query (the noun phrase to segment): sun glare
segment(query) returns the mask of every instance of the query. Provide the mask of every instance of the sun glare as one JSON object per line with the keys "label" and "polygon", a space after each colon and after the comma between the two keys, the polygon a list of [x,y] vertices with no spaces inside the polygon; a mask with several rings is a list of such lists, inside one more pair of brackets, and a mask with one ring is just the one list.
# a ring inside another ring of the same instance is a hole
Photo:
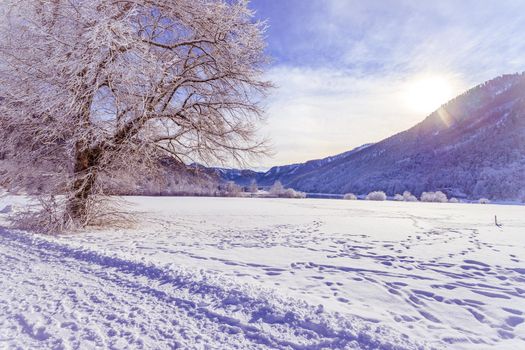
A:
{"label": "sun glare", "polygon": [[416,112],[429,114],[438,109],[442,105],[454,97],[452,85],[448,79],[438,76],[427,76],[418,78],[408,83],[404,92],[404,96],[408,107]]}

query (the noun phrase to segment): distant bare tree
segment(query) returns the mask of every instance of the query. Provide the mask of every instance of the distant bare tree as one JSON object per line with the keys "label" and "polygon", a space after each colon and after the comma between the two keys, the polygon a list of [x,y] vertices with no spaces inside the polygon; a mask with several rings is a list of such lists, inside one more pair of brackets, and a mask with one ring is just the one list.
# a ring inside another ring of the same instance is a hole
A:
{"label": "distant bare tree", "polygon": [[258,192],[258,188],[257,183],[255,179],[253,179],[250,184],[248,190],[251,193],[256,193]]}
{"label": "distant bare tree", "polygon": [[242,195],[243,189],[233,181],[228,181],[224,186],[224,194],[222,195],[229,197],[238,197]]}
{"label": "distant bare tree", "polygon": [[285,189],[281,182],[282,181],[277,180],[272,186],[269,191],[270,195],[276,196],[278,197],[284,193]]}
{"label": "distant bare tree", "polygon": [[169,154],[180,161],[224,162],[230,160],[244,161],[249,156],[266,152],[265,143],[255,139],[256,125],[263,115],[259,103],[272,84],[262,79],[262,70],[267,62],[264,52],[264,23],[255,22],[245,0],[3,0],[0,6],[0,121],[0,152],[17,164],[9,169],[8,175],[11,185],[27,188],[44,178],[47,194],[64,194],[65,223],[79,225],[88,223],[97,199],[104,198],[100,177],[110,178],[113,173],[150,171],[160,155]]}

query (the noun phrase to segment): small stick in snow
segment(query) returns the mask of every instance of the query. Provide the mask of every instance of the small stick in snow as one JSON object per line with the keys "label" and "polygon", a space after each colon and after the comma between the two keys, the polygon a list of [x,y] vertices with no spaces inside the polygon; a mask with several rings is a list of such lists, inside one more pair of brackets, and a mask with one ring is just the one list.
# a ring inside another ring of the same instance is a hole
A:
{"label": "small stick in snow", "polygon": [[502,227],[503,225],[499,223],[498,224],[497,217],[495,214],[495,225],[498,227]]}

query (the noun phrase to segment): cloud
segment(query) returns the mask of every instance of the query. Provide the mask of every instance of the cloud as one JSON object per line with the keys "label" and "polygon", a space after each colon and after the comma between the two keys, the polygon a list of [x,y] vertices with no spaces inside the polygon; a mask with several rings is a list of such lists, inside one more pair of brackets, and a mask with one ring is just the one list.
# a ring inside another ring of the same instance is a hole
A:
{"label": "cloud", "polygon": [[252,6],[258,10],[258,15],[269,20],[268,51],[274,58],[274,63],[267,76],[279,86],[268,102],[268,124],[262,130],[273,140],[276,157],[265,161],[267,165],[291,163],[330,155],[348,150],[363,143],[376,141],[410,127],[426,116],[412,109],[406,95],[407,88],[425,76],[439,77],[448,81],[454,94],[502,74],[525,70],[525,43],[520,34],[525,27],[525,3],[520,0],[494,1],[454,0],[429,2],[402,0],[369,1],[347,0],[296,0],[278,1],[252,0]]}
{"label": "cloud", "polygon": [[[333,155],[370,142],[375,142],[411,127],[426,116],[406,102],[406,94],[412,82],[420,78],[415,76],[408,79],[401,75],[392,74],[387,76],[367,77],[357,77],[340,70],[328,68],[313,68],[282,66],[277,66],[269,71],[268,78],[276,83],[277,87],[268,100],[267,121],[266,125],[262,130],[272,141],[277,154],[271,159],[266,159],[260,166],[301,162],[311,159]],[[462,92],[464,86],[459,82],[450,84],[455,94]],[[451,76],[450,81],[455,82]]]}
{"label": "cloud", "polygon": [[525,28],[525,4],[522,0],[492,1],[454,0],[430,2],[399,0],[369,1],[345,0],[299,0],[275,1],[257,0],[252,2],[262,18],[268,18],[270,29],[268,34],[270,54],[274,55],[276,64],[307,66],[340,66],[357,74],[380,74],[394,70],[411,72],[424,69],[453,69],[475,75],[474,81],[479,81],[478,73],[488,68],[492,72],[523,70],[525,66],[521,58],[525,52],[525,43],[518,34]]}

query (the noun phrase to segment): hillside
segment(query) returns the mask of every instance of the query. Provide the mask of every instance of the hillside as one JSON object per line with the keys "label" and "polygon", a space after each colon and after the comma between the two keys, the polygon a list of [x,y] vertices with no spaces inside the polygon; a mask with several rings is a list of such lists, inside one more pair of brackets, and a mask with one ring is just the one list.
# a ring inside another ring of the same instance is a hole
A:
{"label": "hillside", "polygon": [[[450,196],[466,198],[485,197],[502,200],[522,200],[525,196],[525,74],[514,74],[499,77],[477,86],[448,102],[421,122],[410,129],[390,137],[380,142],[332,157],[304,163],[272,168],[268,172],[251,174],[261,185],[267,185],[279,180],[286,186],[302,191],[320,193],[344,193],[351,192],[361,194],[380,189],[391,195],[408,190],[416,194],[426,191],[442,190]],[[242,183],[247,178],[241,177],[232,180]]]}
{"label": "hillside", "polygon": [[257,172],[252,170],[244,169],[212,168],[215,174],[225,181],[233,181],[242,186],[249,185],[254,179],[260,186],[271,186],[275,181],[279,180],[286,183],[298,177],[311,172],[314,170],[319,169],[333,162],[348,156],[361,150],[371,145],[372,144],[366,144],[355,149],[333,156],[321,159],[311,160],[304,163],[300,163],[282,166],[277,166],[273,167],[266,172]]}

